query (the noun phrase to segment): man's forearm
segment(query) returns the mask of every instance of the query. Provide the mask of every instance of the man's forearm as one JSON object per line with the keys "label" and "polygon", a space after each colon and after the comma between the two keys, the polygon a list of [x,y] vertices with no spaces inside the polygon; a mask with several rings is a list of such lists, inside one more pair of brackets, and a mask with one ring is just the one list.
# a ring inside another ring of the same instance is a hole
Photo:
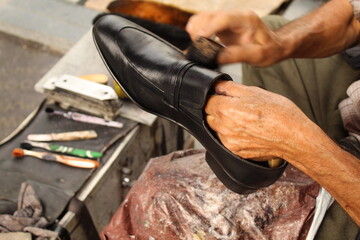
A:
{"label": "man's forearm", "polygon": [[343,150],[324,134],[316,134],[309,137],[313,139],[303,139],[308,143],[298,147],[303,150],[301,150],[296,158],[289,160],[289,162],[311,177],[327,190],[336,200],[360,227],[360,200],[359,196],[360,190],[360,160]]}
{"label": "man's forearm", "polygon": [[326,57],[339,52],[355,44],[360,38],[360,23],[354,18],[352,5],[350,4],[348,0],[331,0],[320,8],[303,17],[296,20],[275,31],[285,47],[282,59],[291,58],[301,58]]}

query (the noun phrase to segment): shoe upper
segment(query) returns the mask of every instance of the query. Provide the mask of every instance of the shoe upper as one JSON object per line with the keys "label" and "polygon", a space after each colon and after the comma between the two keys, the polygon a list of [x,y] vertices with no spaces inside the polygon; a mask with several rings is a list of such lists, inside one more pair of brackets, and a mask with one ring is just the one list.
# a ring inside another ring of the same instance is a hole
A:
{"label": "shoe upper", "polygon": [[[201,122],[203,118],[203,110],[209,90],[214,81],[220,78],[224,80],[232,80],[228,75],[203,68],[187,60],[185,56],[181,51],[159,37],[144,29],[138,26],[132,27],[133,23],[125,19],[119,20],[118,16],[109,15],[100,19],[96,24],[94,31],[95,40],[109,69],[118,78],[123,89],[129,96],[133,100],[143,108],[150,109],[156,113],[162,113],[164,106],[179,112],[179,108],[195,116]],[[174,114],[169,111],[167,117],[173,118]],[[152,97],[162,95],[161,101],[157,98]],[[135,78],[141,78],[140,82]]]}

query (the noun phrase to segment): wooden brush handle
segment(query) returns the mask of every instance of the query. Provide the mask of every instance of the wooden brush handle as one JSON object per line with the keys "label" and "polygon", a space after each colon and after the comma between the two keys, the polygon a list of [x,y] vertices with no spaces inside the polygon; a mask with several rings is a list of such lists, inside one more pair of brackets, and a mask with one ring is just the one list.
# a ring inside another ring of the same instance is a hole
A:
{"label": "wooden brush handle", "polygon": [[88,130],[90,131],[77,131],[73,132],[57,133],[52,133],[51,135],[53,140],[58,141],[69,141],[76,140],[89,139],[96,138],[97,136],[96,132],[92,130]]}

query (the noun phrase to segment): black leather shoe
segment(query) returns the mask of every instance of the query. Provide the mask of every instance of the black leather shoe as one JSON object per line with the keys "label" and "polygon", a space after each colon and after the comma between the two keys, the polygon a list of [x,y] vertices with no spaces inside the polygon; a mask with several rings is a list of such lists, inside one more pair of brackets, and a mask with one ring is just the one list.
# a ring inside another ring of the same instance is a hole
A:
{"label": "black leather shoe", "polygon": [[230,189],[238,193],[250,193],[262,187],[268,186],[275,182],[282,174],[286,165],[276,168],[269,168],[252,161],[242,159],[232,153],[221,144],[208,127],[204,121],[203,109],[206,103],[211,86],[217,80],[232,80],[228,75],[203,68],[187,60],[182,52],[164,40],[132,22],[117,16],[107,15],[96,22],[93,32],[95,42],[105,64],[113,76],[132,101],[144,110],[177,123],[188,131],[203,144],[207,151],[206,160],[209,165],[221,182]]}

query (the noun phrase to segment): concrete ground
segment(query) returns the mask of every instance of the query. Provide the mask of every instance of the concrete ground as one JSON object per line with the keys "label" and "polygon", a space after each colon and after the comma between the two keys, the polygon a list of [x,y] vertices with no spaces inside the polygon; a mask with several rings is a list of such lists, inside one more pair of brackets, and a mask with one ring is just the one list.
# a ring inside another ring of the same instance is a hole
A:
{"label": "concrete ground", "polygon": [[92,20],[99,12],[84,7],[80,4],[76,4],[63,0],[10,0],[0,1],[0,98],[1,102],[0,109],[0,141],[13,131],[42,101],[43,95],[34,90],[34,84],[42,78],[52,67],[83,35],[91,29],[92,24]]}
{"label": "concrete ground", "polygon": [[0,33],[0,60],[1,64],[0,71],[0,97],[1,101],[0,112],[0,139],[2,139],[13,131],[26,117],[34,109],[40,104],[43,98],[42,94],[35,92],[33,87],[38,80],[61,58],[62,54],[53,51],[39,44],[35,43],[2,33]]}

